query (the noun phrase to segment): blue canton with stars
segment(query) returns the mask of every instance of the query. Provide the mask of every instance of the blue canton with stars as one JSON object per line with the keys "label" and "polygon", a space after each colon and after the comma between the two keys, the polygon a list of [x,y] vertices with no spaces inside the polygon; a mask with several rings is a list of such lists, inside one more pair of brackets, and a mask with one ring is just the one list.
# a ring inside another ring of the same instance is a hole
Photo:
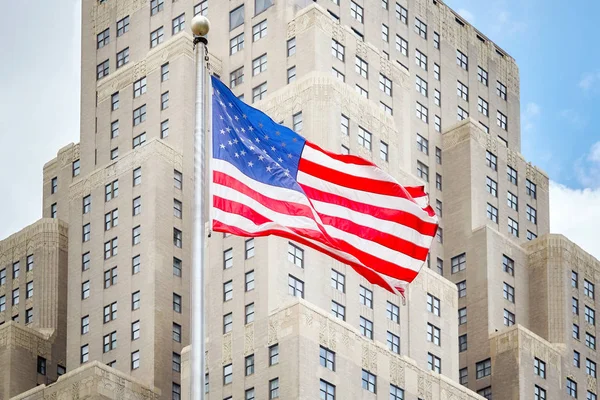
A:
{"label": "blue canton with stars", "polygon": [[212,81],[213,88],[212,111],[213,158],[224,160],[232,164],[248,177],[269,185],[302,191],[296,180],[300,158],[306,141],[303,137],[285,126],[276,123],[264,113],[246,104],[240,100],[218,79],[213,76]]}

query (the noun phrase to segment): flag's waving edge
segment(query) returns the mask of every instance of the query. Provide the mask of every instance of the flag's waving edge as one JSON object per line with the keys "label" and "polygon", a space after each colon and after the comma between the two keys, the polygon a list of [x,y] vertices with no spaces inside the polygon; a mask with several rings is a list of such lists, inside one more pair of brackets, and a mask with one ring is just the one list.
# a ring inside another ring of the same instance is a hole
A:
{"label": "flag's waving edge", "polygon": [[264,114],[239,100],[223,83],[213,77],[212,138],[213,156],[211,162],[211,217],[213,230],[248,237],[277,235],[317,250],[351,267],[368,281],[394,293],[403,294],[406,285],[416,277],[426,258],[437,229],[437,216],[428,203],[428,197],[423,187],[403,187],[388,174],[369,161],[352,155],[339,155],[324,150],[283,125],[277,124]]}

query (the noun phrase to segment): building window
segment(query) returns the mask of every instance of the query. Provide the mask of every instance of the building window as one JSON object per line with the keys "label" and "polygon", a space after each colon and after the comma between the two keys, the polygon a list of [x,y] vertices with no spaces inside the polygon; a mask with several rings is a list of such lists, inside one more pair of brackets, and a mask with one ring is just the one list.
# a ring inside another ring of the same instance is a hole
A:
{"label": "building window", "polygon": [[254,59],[252,63],[253,67],[253,76],[255,76],[267,70],[267,54],[264,54]]}
{"label": "building window", "polygon": [[172,333],[173,339],[175,342],[179,342],[180,344],[181,340],[182,330],[181,325],[177,324],[178,323],[173,323]]}
{"label": "building window", "polygon": [[400,20],[402,23],[407,24],[408,10],[397,3],[396,4],[396,18]]}
{"label": "building window", "polygon": [[118,188],[119,190],[118,184],[118,180],[116,180],[111,183],[105,185],[105,202],[107,202],[114,198],[118,197]]}
{"label": "building window", "polygon": [[303,123],[302,112],[301,112],[294,114],[292,118],[293,126],[293,130],[296,132],[301,132],[303,127]]}
{"label": "building window", "polygon": [[[12,271],[12,277],[13,279],[17,279],[20,275],[20,262],[18,261],[14,263],[13,262]],[[85,228],[84,231],[85,233]]]}
{"label": "building window", "polygon": [[335,386],[321,379],[320,382],[320,399],[325,400],[335,400]]}
{"label": "building window", "polygon": [[440,316],[440,300],[434,296],[428,293],[427,296],[427,310],[437,316]]}
{"label": "building window", "polygon": [[322,346],[320,346],[320,365],[324,367],[333,371],[335,371],[335,353],[332,351]]}
{"label": "building window", "polygon": [[129,62],[129,49],[128,47],[117,53],[117,68],[119,68],[123,66]]}
{"label": "building window", "polygon": [[453,274],[466,269],[466,252],[451,258],[451,273],[454,273]]}
{"label": "building window", "polygon": [[498,222],[498,209],[490,204],[488,202],[487,204],[487,218],[493,222],[497,224]]}
{"label": "building window", "polygon": [[492,153],[488,151],[486,151],[486,165],[496,172],[497,169],[497,156]]}
{"label": "building window", "polygon": [[185,29],[185,14],[182,14],[172,20],[172,34],[174,35]]}
{"label": "building window", "polygon": [[518,211],[518,198],[514,194],[509,191],[507,193],[507,203],[508,207],[516,211]]}
{"label": "building window", "polygon": [[181,296],[175,293],[173,293],[173,311],[175,311],[177,313],[181,313],[182,311],[182,300]]}
{"label": "building window", "polygon": [[129,30],[129,20],[130,20],[129,16],[127,16],[117,22],[117,37],[121,36]]}
{"label": "building window", "polygon": [[140,291],[135,291],[137,292],[132,293],[132,310],[136,310],[140,308],[141,298],[141,296]]}
{"label": "building window", "polygon": [[304,250],[290,242],[289,244],[288,242],[288,261],[301,268],[304,268],[303,260]]}
{"label": "building window", "polygon": [[267,88],[267,84],[265,81],[264,83],[254,88],[253,89],[253,102],[255,102],[261,100],[266,96]]}
{"label": "building window", "polygon": [[417,150],[427,155],[430,153],[428,151],[429,147],[429,141],[422,136],[421,135],[417,134]]}
{"label": "building window", "polygon": [[175,257],[173,257],[173,275],[179,277],[183,276],[182,275],[182,261],[179,259]]}
{"label": "building window", "polygon": [[[588,279],[584,279],[584,294],[592,299],[596,298],[595,297],[595,285],[587,280]],[[576,287],[578,286],[573,286]]]}
{"label": "building window", "polygon": [[279,358],[279,349],[278,344],[276,344],[269,347],[269,366],[273,365],[278,364]]}
{"label": "building window", "polygon": [[116,348],[117,346],[117,335],[116,337],[117,332],[115,331],[103,337],[103,353],[106,353]]}
{"label": "building window", "polygon": [[426,123],[428,123],[428,109],[420,103],[418,101],[416,104],[416,117]]}
{"label": "building window", "polygon": [[417,175],[422,179],[426,181],[428,181],[429,170],[428,166],[427,166],[419,161],[417,161]]}
{"label": "building window", "polygon": [[592,335],[586,332],[586,346],[593,350],[597,349],[596,348],[596,341],[595,336]]}
{"label": "building window", "polygon": [[428,353],[428,366],[430,370],[434,372],[441,373],[441,359],[438,357],[430,353]]}
{"label": "building window", "polygon": [[253,34],[253,42],[255,42],[259,40],[267,35],[267,20],[264,20],[253,26],[252,30]]}
{"label": "building window", "polygon": [[476,379],[480,379],[487,376],[491,375],[491,359],[487,359],[476,363]]}
{"label": "building window", "polygon": [[539,376],[544,379],[546,379],[546,363],[536,357],[534,359],[534,374]]}
{"label": "building window", "polygon": [[27,309],[26,308],[25,320],[25,324],[29,324],[33,322],[33,309],[31,308]]}
{"label": "building window", "polygon": [[362,388],[368,390],[369,392],[376,393],[376,376],[367,371],[363,369],[362,372]]}
{"label": "building window", "polygon": [[55,194],[57,191],[58,187],[58,179],[59,178],[55,177],[51,179],[51,194]]}
{"label": "building window", "polygon": [[[428,86],[426,81],[421,78],[417,75],[416,78],[416,91],[420,93],[424,96],[427,97],[428,90]],[[440,92],[435,91],[438,93]]]}
{"label": "building window", "polygon": [[434,78],[439,81],[440,79],[440,66],[438,64],[434,63]]}
{"label": "building window", "polygon": [[287,83],[289,84],[295,81],[296,79],[296,67],[294,66],[287,70]]}
{"label": "building window", "polygon": [[579,326],[577,324],[573,324],[572,329],[572,337],[575,339],[579,340],[580,336],[579,331]]}
{"label": "building window", "polygon": [[586,374],[594,378],[596,378],[596,363],[586,358]]}
{"label": "building window", "polygon": [[133,95],[135,99],[136,98],[140,96],[145,93],[146,93],[147,89],[147,79],[148,78],[144,77],[134,82],[134,86],[133,87],[134,91]]}
{"label": "building window", "polygon": [[382,74],[380,74],[379,81],[379,87],[386,95],[391,96],[392,96],[392,81],[388,78]]}
{"label": "building window", "polygon": [[439,33],[438,33],[434,31],[434,48],[436,49],[440,49],[440,37]]}
{"label": "building window", "polygon": [[502,113],[503,112],[497,111],[497,124],[501,129],[506,130],[507,130],[507,116]]}
{"label": "building window", "polygon": [[534,400],[546,400],[546,390],[536,385],[534,385]]}
{"label": "building window", "polygon": [[434,104],[438,106],[441,106],[441,93],[436,88],[434,91]]}
{"label": "building window", "polygon": [[269,381],[269,400],[279,398],[279,380],[280,379],[276,378]]}
{"label": "building window", "polygon": [[136,340],[140,338],[140,321],[138,320],[131,324],[131,341]]}
{"label": "building window", "polygon": [[269,7],[273,5],[273,0],[255,0],[255,15],[259,14],[265,10]]}
{"label": "building window", "polygon": [[135,245],[139,244],[141,241],[141,226],[137,226],[132,229],[132,244]]}
{"label": "building window", "polygon": [[332,39],[332,55],[343,62],[344,62],[345,58],[345,47],[334,39]]}
{"label": "building window", "polygon": [[468,101],[468,87],[461,82],[459,81],[457,81],[457,96],[463,99],[463,100]]}
{"label": "building window", "polygon": [[441,118],[439,116],[435,115],[434,122],[434,127],[437,132],[441,132]]}
{"label": "building window", "polygon": [[229,281],[224,283],[223,286],[223,301],[225,302],[231,300],[233,296],[233,284],[232,280]]}
{"label": "building window", "polygon": [[139,215],[141,212],[141,196],[139,196],[133,199],[133,207],[132,205],[133,211],[133,216]]}
{"label": "building window", "polygon": [[361,76],[367,79],[368,79],[368,63],[364,61],[364,60],[357,56],[356,55],[355,62],[355,71]]}
{"label": "building window", "polygon": [[578,299],[573,297],[572,300],[572,313],[576,315],[579,315],[579,304]]}
{"label": "building window", "polygon": [[81,335],[87,334],[89,331],[89,315],[87,315],[81,318]]}
{"label": "building window", "polygon": [[109,60],[105,60],[105,61],[97,65],[97,80],[101,79],[109,74]]}
{"label": "building window", "polygon": [[427,56],[423,53],[416,49],[415,52],[415,57],[416,65],[420,67],[424,70],[427,71]]}
{"label": "building window", "polygon": [[288,293],[293,296],[304,298],[304,282],[298,279],[291,275],[289,275],[288,278]]}
{"label": "building window", "polygon": [[254,270],[253,270],[246,273],[245,274],[245,291],[247,292],[253,290],[254,290],[255,286],[254,275]]}
{"label": "building window", "polygon": [[353,1],[351,1],[350,8],[350,13],[352,17],[358,21],[358,22],[363,23],[364,19],[363,14],[363,8],[357,4]]}
{"label": "building window", "polygon": [[459,106],[457,108],[457,117],[458,121],[461,121],[468,118],[469,116],[468,111]]}
{"label": "building window", "polygon": [[230,54],[232,55],[244,49],[244,33],[241,33],[230,40]]}
{"label": "building window", "polygon": [[537,224],[537,214],[536,209],[533,208],[527,204],[526,211],[527,220],[533,223],[533,224]]}
{"label": "building window", "polygon": [[489,106],[487,101],[486,101],[480,97],[478,99],[478,111],[487,117],[488,115],[489,117],[488,106]]}
{"label": "building window", "polygon": [[164,9],[164,0],[151,0],[151,16],[156,15],[156,14]]}
{"label": "building window", "polygon": [[584,317],[586,322],[592,325],[595,325],[595,310],[591,308],[586,305],[584,309]]}
{"label": "building window", "polygon": [[174,199],[173,212],[174,216],[177,218],[181,219],[182,217],[182,204],[180,200]]}
{"label": "building window", "polygon": [[503,292],[504,298],[512,303],[516,302],[514,300],[514,287],[504,282],[503,285]]}
{"label": "building window", "polygon": [[478,78],[477,76],[478,81],[485,85],[487,88],[488,84],[488,75],[487,71],[482,68],[479,65],[478,68]]}
{"label": "building window", "polygon": [[89,358],[89,346],[90,345],[86,344],[80,347],[80,363],[82,364],[88,362]]}
{"label": "building window", "polygon": [[359,125],[357,140],[358,140],[358,144],[364,147],[369,150],[371,150],[371,148],[372,134],[360,126]]}
{"label": "building window", "polygon": [[232,383],[232,381],[233,369],[232,364],[228,364],[223,367],[223,384],[226,385]]}
{"label": "building window", "polygon": [[466,368],[461,368],[459,371],[459,383],[462,385],[467,385],[468,383],[468,368],[464,367]]}
{"label": "building window", "polygon": [[505,85],[498,81],[497,80],[496,94],[504,100],[508,99],[507,98],[507,89]]}
{"label": "building window", "polygon": [[467,350],[468,348],[467,334],[464,334],[459,336],[459,352],[463,352]]}
{"label": "building window", "polygon": [[173,228],[173,243],[176,247],[181,248],[182,248],[182,231],[176,228]]}
{"label": "building window", "polygon": [[570,397],[577,398],[577,382],[576,382],[569,378],[567,378],[566,381],[566,387],[567,393]]}
{"label": "building window", "polygon": [[[89,298],[90,294],[90,282],[89,280],[82,283],[82,299],[86,299]],[[13,291],[13,306],[15,303],[14,304],[15,297],[15,291]],[[17,303],[18,305],[18,289],[16,289]]]}
{"label": "building window", "polygon": [[250,356],[245,357],[245,376],[249,376],[253,374],[254,372],[254,354],[248,355]]}
{"label": "building window", "polygon": [[296,52],[296,38],[294,37],[286,41],[287,51],[287,57],[289,57],[295,54]]}
{"label": "building window", "polygon": [[457,283],[458,297],[461,298],[465,297],[467,288],[466,280],[464,280],[462,281]]}
{"label": "building window", "polygon": [[334,301],[332,301],[332,305],[331,312],[332,310],[332,315],[343,320],[345,320],[345,307],[342,305]]}
{"label": "building window", "polygon": [[386,310],[387,318],[394,322],[399,323],[399,307],[392,303],[388,301],[387,300]]}
{"label": "building window", "polygon": [[359,299],[360,303],[370,308],[373,308],[373,292],[370,290],[366,288],[361,285],[359,288]]}
{"label": "building window", "polygon": [[408,43],[405,39],[400,36],[396,35],[396,50],[398,50],[402,55],[407,56],[408,56]]}
{"label": "building window", "polygon": [[427,341],[431,342],[438,346],[440,346],[440,344],[441,330],[437,327],[429,323],[427,325]]}
{"label": "building window", "polygon": [[223,316],[223,333],[225,334],[232,331],[232,313],[229,313]]}
{"label": "building window", "polygon": [[458,309],[458,324],[461,325],[467,323],[467,311],[466,307],[465,307]]}
{"label": "building window", "polygon": [[146,120],[146,105],[142,105],[142,106],[138,108],[133,111],[133,126],[136,126],[140,124]]}
{"label": "building window", "polygon": [[139,368],[140,366],[140,354],[139,350],[138,350],[131,353],[131,369],[134,370]]}
{"label": "building window", "polygon": [[504,325],[509,326],[511,326],[515,324],[515,314],[505,309],[504,310]]}
{"label": "building window", "polygon": [[103,31],[97,35],[97,49],[99,49],[105,46],[109,43],[110,39],[110,32],[109,28],[108,28]]}
{"label": "building window", "polygon": [[114,139],[119,136],[119,120],[118,120],[111,122],[111,139]]}
{"label": "building window", "polygon": [[492,390],[490,386],[489,386],[487,387],[486,387],[477,391],[477,393],[488,400],[491,400],[492,398]]}
{"label": "building window", "polygon": [[382,36],[382,40],[387,43],[388,41],[389,43],[389,29],[387,25],[383,24],[382,25],[382,30],[381,28]]}
{"label": "building window", "polygon": [[111,95],[111,110],[114,111],[118,109],[119,107],[119,92],[117,92]]}
{"label": "building window", "polygon": [[[88,270],[90,266],[90,254],[91,253],[87,252],[82,255],[82,271]],[[2,283],[2,271],[5,271],[3,270],[1,271],[0,272],[0,286]]]}
{"label": "building window", "polygon": [[373,339],[373,323],[369,320],[361,316],[360,319],[360,331],[362,335],[370,339]]}
{"label": "building window", "polygon": [[519,236],[519,231],[518,222],[509,217],[508,220],[508,232],[514,236],[517,237]]}
{"label": "building window", "polygon": [[529,180],[530,179],[526,179],[525,182],[525,193],[532,198],[535,199],[537,198],[537,185]]}
{"label": "building window", "polygon": [[468,70],[468,57],[463,53],[459,50],[457,48],[456,53],[457,57],[457,65],[458,65],[465,70]]}
{"label": "building window", "polygon": [[417,18],[415,18],[415,24],[414,31],[421,37],[426,40],[427,38],[427,25]]}
{"label": "building window", "polygon": [[254,322],[254,303],[251,303],[245,306],[245,324],[251,323]]}
{"label": "building window", "polygon": [[388,349],[393,352],[397,354],[400,354],[400,338],[396,335],[388,331],[387,334],[387,341]]}
{"label": "building window", "polygon": [[117,267],[114,267],[110,269],[105,271],[104,272],[104,287],[105,289],[110,287],[111,286],[116,285],[117,281]]}
{"label": "building window", "polygon": [[106,306],[104,306],[103,313],[103,323],[107,323],[117,318],[117,302],[114,302]]}

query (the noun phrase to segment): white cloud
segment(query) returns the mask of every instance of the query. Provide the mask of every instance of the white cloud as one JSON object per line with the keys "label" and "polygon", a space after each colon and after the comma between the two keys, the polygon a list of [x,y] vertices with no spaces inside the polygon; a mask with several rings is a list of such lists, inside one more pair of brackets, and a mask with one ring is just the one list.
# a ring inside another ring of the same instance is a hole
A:
{"label": "white cloud", "polygon": [[495,20],[491,26],[490,30],[494,35],[494,37],[509,36],[524,32],[527,28],[527,24],[523,21],[517,19],[512,16],[509,11],[503,10],[499,10],[496,14]]}
{"label": "white cloud", "polygon": [[581,157],[575,161],[574,168],[578,180],[584,187],[597,189],[600,188],[600,140],[591,146],[589,153]]}
{"label": "white cloud", "polygon": [[538,104],[533,102],[529,102],[525,107],[521,117],[522,127],[523,131],[528,132],[532,131],[535,127],[535,123],[537,119],[541,112],[541,108]]}
{"label": "white cloud", "polygon": [[600,247],[598,244],[598,226],[600,226],[600,188],[573,189],[551,181],[550,188],[550,225],[552,233],[559,233],[564,235],[569,239],[600,260]]}
{"label": "white cloud", "polygon": [[457,13],[470,23],[473,24],[474,24],[475,20],[475,17],[473,13],[466,9],[462,8],[461,8],[457,10]]}
{"label": "white cloud", "polygon": [[593,88],[594,86],[600,82],[600,71],[596,72],[586,73],[579,82],[578,86],[585,91],[587,91]]}

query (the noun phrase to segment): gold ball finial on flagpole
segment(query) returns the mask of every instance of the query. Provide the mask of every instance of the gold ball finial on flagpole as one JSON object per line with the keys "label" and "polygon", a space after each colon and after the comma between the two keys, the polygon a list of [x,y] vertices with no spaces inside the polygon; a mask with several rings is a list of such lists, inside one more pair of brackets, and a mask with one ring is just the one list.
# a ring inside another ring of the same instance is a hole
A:
{"label": "gold ball finial on flagpole", "polygon": [[210,29],[210,21],[205,17],[199,14],[192,19],[191,23],[191,27],[192,33],[196,36],[203,36],[207,35]]}

